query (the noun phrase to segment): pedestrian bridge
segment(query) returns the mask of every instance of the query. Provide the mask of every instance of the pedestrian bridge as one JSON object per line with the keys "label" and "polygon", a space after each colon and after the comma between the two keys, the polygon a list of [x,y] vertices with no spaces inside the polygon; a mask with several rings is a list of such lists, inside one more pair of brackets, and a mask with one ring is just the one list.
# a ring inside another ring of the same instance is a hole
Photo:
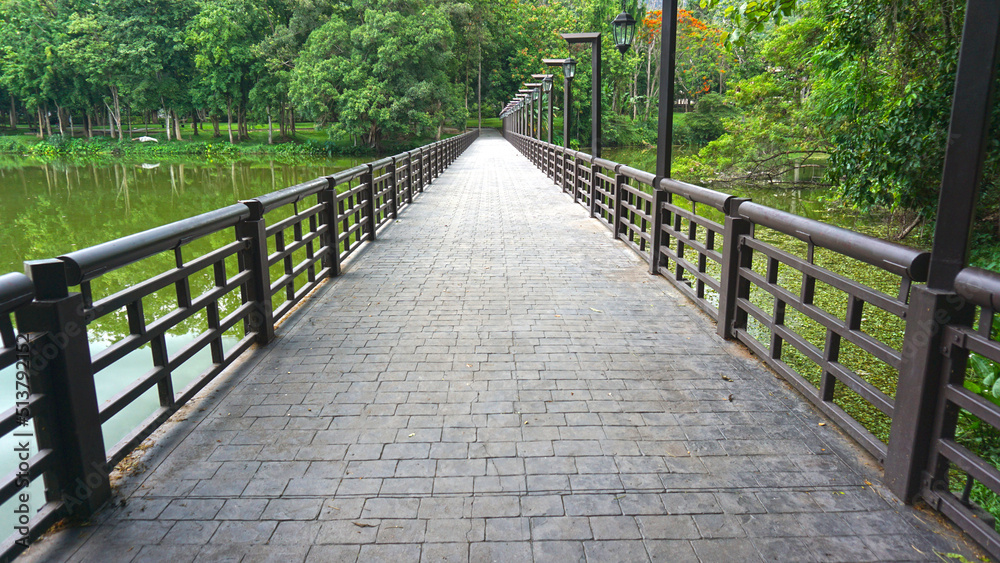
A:
{"label": "pedestrian bridge", "polygon": [[[24,561],[759,561],[941,560],[941,553],[976,557],[981,548],[927,506],[903,504],[883,483],[882,465],[894,450],[838,407],[833,386],[846,386],[892,416],[893,398],[836,361],[841,338],[898,367],[900,351],[862,335],[862,305],[905,317],[909,287],[927,254],[888,246],[898,294],[843,283],[812,259],[833,233],[804,220],[794,225],[812,232],[805,259],[779,253],[753,235],[753,227],[779,229],[785,216],[777,212],[740,218],[728,196],[669,181],[658,191],[640,189],[663,179],[525,138],[486,130],[459,137],[94,249],[28,265],[34,284],[16,273],[3,277],[4,366],[22,357],[37,363],[31,408],[38,448],[28,474],[45,485],[49,503],[32,518]],[[815,351],[783,321],[786,308],[809,312],[816,281],[847,293],[848,310],[821,317],[829,347]],[[94,374],[146,344],[156,367],[102,405],[94,399]],[[114,447],[104,448],[100,427],[142,393],[158,388],[161,407]],[[158,276],[110,295],[98,295],[97,280],[125,264],[164,253],[171,257]],[[66,330],[118,313],[129,333],[91,358],[85,332]],[[197,310],[205,311],[204,335],[182,351],[167,351],[162,334]],[[171,378],[199,350],[209,350],[212,366],[180,391]],[[797,348],[823,368],[816,388],[786,360],[780,346]],[[142,297],[170,285],[178,292],[176,309],[143,312]],[[184,254],[195,239],[228,232],[227,243],[194,257]],[[30,334],[40,355],[17,354],[10,314],[20,332]],[[790,290],[777,273],[788,266],[812,280]],[[36,537],[66,514],[90,519]],[[770,288],[772,310],[762,310],[750,286]],[[211,272],[209,288],[195,296],[195,272]],[[736,251],[753,246],[766,265],[755,275],[753,258]],[[884,249],[875,242],[853,250],[862,260]],[[22,550],[17,533],[6,544],[8,555]],[[10,411],[0,422],[5,432],[17,431]],[[735,231],[744,237],[739,244],[723,244]],[[951,516],[947,500],[931,503]],[[221,336],[242,329],[232,345]],[[752,331],[754,317],[767,337]],[[19,490],[8,482],[4,499]]]}

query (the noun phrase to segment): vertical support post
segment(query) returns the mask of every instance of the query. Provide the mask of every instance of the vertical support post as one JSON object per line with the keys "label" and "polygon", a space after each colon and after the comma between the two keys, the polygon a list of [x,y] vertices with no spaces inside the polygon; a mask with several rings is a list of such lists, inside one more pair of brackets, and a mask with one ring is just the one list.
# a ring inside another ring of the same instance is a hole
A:
{"label": "vertical support post", "polygon": [[656,175],[666,178],[671,177],[672,140],[676,47],[676,35],[678,4],[678,0],[666,0],[663,7],[661,25],[661,70],[659,99],[657,155]]}
{"label": "vertical support post", "polygon": [[[236,238],[248,240],[249,248],[238,256],[240,268],[251,272],[251,278],[242,291],[242,298],[244,302],[255,304],[255,311],[244,323],[245,332],[257,332],[256,342],[260,345],[264,345],[274,339],[274,325],[270,273],[268,263],[266,224],[263,206],[256,200],[247,200],[241,202],[249,208],[250,216],[236,224]],[[327,205],[333,222],[336,217],[335,203],[336,197],[332,177],[328,177],[329,188],[320,193],[319,199]],[[339,253],[335,252],[337,263],[331,263],[333,275],[339,275]],[[332,196],[328,192],[332,192],[333,204],[324,199]],[[336,225],[332,225],[332,231],[336,232]],[[332,238],[336,242],[336,233]],[[334,241],[333,246],[338,246]]]}
{"label": "vertical support post", "polygon": [[540,85],[536,90],[539,95],[537,107],[536,138],[540,142],[542,138],[542,116],[543,112],[542,109],[544,93]]}
{"label": "vertical support post", "polygon": [[[740,237],[751,235],[753,231],[753,223],[739,214],[739,206],[750,199],[742,198],[729,198],[726,203],[723,239],[722,267],[720,279],[720,298],[717,327],[717,334],[726,339],[735,339],[735,328],[743,328],[737,317],[737,300],[741,297],[749,298],[749,283],[741,283],[739,277],[739,268],[752,266],[752,249],[740,246]],[[745,318],[741,321],[745,323]]]}
{"label": "vertical support post", "polygon": [[595,218],[596,206],[596,202],[597,186],[600,181],[597,176],[599,168],[599,166],[593,163],[593,155],[591,158],[591,166],[589,200],[589,215],[591,218]]}
{"label": "vertical support post", "polygon": [[618,172],[621,165],[616,165],[615,170],[614,200],[613,208],[612,227],[613,237],[618,240],[622,231],[622,223],[621,219],[623,208],[623,186],[626,182],[627,178]]}
{"label": "vertical support post", "polygon": [[85,305],[82,295],[68,292],[69,282],[64,263],[58,258],[25,262],[25,269],[35,286],[35,301],[15,311],[18,330],[28,336],[30,361],[29,375],[34,391],[51,395],[52,409],[34,420],[39,450],[52,449],[60,455],[51,473],[53,477],[45,480],[47,501],[63,500],[71,515],[81,517],[90,516],[110,498],[111,490],[86,326]]}
{"label": "vertical support post", "polygon": [[579,201],[579,194],[581,181],[580,176],[581,160],[578,155],[575,155],[573,159],[574,163],[573,169],[573,179],[572,184],[573,200],[575,204]]}
{"label": "vertical support post", "polygon": [[[553,92],[550,84],[550,91],[548,95],[547,135],[547,140],[548,144],[552,145],[553,141],[553,96],[554,92]],[[548,79],[551,80],[551,77]]]}
{"label": "vertical support post", "polygon": [[650,255],[650,275],[659,275],[659,269],[664,260],[661,250],[662,246],[663,230],[663,206],[667,201],[668,192],[660,187],[660,177],[655,177],[653,185],[652,230],[652,241]]}
{"label": "vertical support post", "polygon": [[568,149],[569,145],[570,120],[572,95],[571,88],[571,78],[564,78],[564,111],[563,134],[563,147]]}
{"label": "vertical support post", "polygon": [[602,139],[602,108],[601,89],[602,85],[601,66],[601,34],[597,34],[597,38],[591,43],[592,47],[592,77],[593,77],[591,106],[592,112],[592,149],[591,153],[593,157],[598,158],[602,155],[601,149]]}
{"label": "vertical support post", "polygon": [[370,162],[367,166],[367,171],[361,175],[361,182],[366,185],[365,193],[366,195],[365,215],[367,215],[368,221],[365,230],[369,241],[375,241],[376,235],[376,208],[373,168]]}
{"label": "vertical support post", "polygon": [[415,173],[417,182],[418,192],[422,194],[424,185],[423,174],[423,160],[424,156],[422,148],[416,150],[417,160],[414,166],[411,162],[411,174]]}
{"label": "vertical support post", "polygon": [[965,301],[952,292],[916,285],[911,288],[901,359],[899,380],[887,454],[884,466],[885,485],[904,502],[911,503],[922,485],[922,474],[928,466],[930,447],[934,440],[933,431],[940,394],[940,387],[944,356],[942,352],[944,327],[950,324],[972,325],[974,308],[967,306]]}
{"label": "vertical support post", "polygon": [[407,151],[407,164],[406,171],[407,169],[406,180],[406,202],[410,205],[413,201],[413,155],[412,151]]}
{"label": "vertical support post", "polygon": [[396,171],[396,157],[393,156],[388,167],[389,178],[388,179],[389,184],[390,202],[389,210],[391,218],[396,220],[398,217],[398,196],[399,198],[398,181]]}
{"label": "vertical support post", "polygon": [[1000,3],[983,0],[968,0],[960,50],[933,246],[926,286],[913,286],[911,290],[892,425],[885,464],[885,482],[889,489],[905,502],[910,502],[919,490],[923,473],[929,466],[931,446],[938,437],[933,428],[940,422],[937,416],[944,375],[943,328],[950,324],[971,325],[974,310],[954,293],[954,279],[966,267],[973,219],[988,141],[1000,38]]}

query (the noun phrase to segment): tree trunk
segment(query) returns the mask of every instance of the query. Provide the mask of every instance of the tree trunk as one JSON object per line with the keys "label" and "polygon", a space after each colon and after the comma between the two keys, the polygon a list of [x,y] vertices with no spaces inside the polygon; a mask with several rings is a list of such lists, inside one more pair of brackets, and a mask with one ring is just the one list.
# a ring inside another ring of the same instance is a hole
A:
{"label": "tree trunk", "polygon": [[229,141],[232,145],[233,142],[232,121],[232,104],[231,99],[227,96],[227,117],[228,129]]}
{"label": "tree trunk", "polygon": [[112,97],[113,107],[112,113],[111,115],[118,129],[118,138],[123,140],[123,131],[121,121],[121,114],[118,90],[116,86],[111,86],[110,89]]}
{"label": "tree trunk", "polygon": [[267,106],[266,109],[268,120],[268,143],[269,145],[273,144],[273,126],[271,114],[270,110],[270,106]]}
{"label": "tree trunk", "polygon": [[126,106],[126,121],[128,125],[128,130],[130,138],[134,137],[134,133],[131,115],[131,107],[128,103]]}
{"label": "tree trunk", "polygon": [[179,141],[183,140],[182,135],[181,127],[181,123],[175,111],[176,110],[171,109],[170,112],[174,125],[174,133],[175,139]]}
{"label": "tree trunk", "polygon": [[49,115],[49,111],[47,103],[45,105],[44,119],[44,123],[46,136],[52,136],[51,125]]}
{"label": "tree trunk", "polygon": [[293,138],[296,134],[295,113],[294,106],[289,106],[290,131]]}
{"label": "tree trunk", "polygon": [[40,139],[44,138],[44,134],[43,115],[42,106],[38,105],[36,108],[36,112],[38,121],[38,128],[37,137]]}
{"label": "tree trunk", "polygon": [[114,139],[115,137],[115,129],[113,117],[112,109],[106,104],[108,115],[108,126],[111,138]]}
{"label": "tree trunk", "polygon": [[221,136],[219,124],[219,120],[217,115],[213,113],[211,117],[214,132],[212,137],[217,138]]}
{"label": "tree trunk", "polygon": [[85,132],[87,139],[92,139],[92,124],[90,112],[88,109],[85,113],[85,118],[84,122]]}
{"label": "tree trunk", "polygon": [[57,121],[59,130],[59,134],[65,138],[65,132],[63,114],[63,110],[61,106],[56,102],[57,116]]}
{"label": "tree trunk", "polygon": [[279,121],[279,133],[282,138],[287,138],[286,119],[286,109],[285,104],[282,103],[279,108],[278,123]]}
{"label": "tree trunk", "polygon": [[164,107],[164,127],[166,135],[166,140],[171,142],[172,138],[172,127],[170,111]]}
{"label": "tree trunk", "polygon": [[10,110],[9,121],[11,129],[16,129],[18,124],[17,115],[17,111],[15,99],[12,94],[10,98]]}

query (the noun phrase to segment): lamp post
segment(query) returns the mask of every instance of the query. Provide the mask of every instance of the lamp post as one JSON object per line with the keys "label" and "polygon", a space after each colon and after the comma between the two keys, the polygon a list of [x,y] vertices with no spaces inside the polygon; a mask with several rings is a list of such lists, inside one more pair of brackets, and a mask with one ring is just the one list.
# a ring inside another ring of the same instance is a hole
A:
{"label": "lamp post", "polygon": [[575,59],[570,58],[565,59],[543,59],[543,63],[549,66],[557,66],[562,68],[564,79],[564,112],[563,135],[563,144],[564,148],[568,148],[569,144],[569,133],[570,115],[572,95],[571,92],[571,82],[575,75],[576,65]]}
{"label": "lamp post", "polygon": [[601,32],[588,32],[586,33],[568,33],[560,35],[570,44],[587,43],[591,44],[592,58],[592,87],[591,118],[592,122],[591,143],[591,150],[592,156],[597,157],[601,156],[601,128],[602,108],[600,92],[601,84]]}
{"label": "lamp post", "polygon": [[660,79],[660,87],[658,103],[658,130],[656,176],[667,178],[671,176],[672,140],[672,132],[674,97],[674,87],[676,48],[676,28],[678,5],[678,0],[664,0],[661,28],[661,55],[662,67]]}
{"label": "lamp post", "polygon": [[[542,84],[538,82],[526,83],[523,85],[530,90],[531,110],[530,118],[534,130],[531,136],[541,139],[541,97],[540,93]],[[535,113],[536,101],[537,103],[537,119]]]}
{"label": "lamp post", "polygon": [[525,127],[523,132],[521,133],[531,137],[532,108],[531,105],[531,89],[523,88],[519,90],[519,94],[522,98],[522,104],[524,108],[525,118]]}
{"label": "lamp post", "polygon": [[[551,145],[552,141],[552,74],[531,74],[532,78],[541,80],[541,89],[542,93],[548,101],[548,115],[546,123],[547,141]],[[541,111],[542,105],[540,105],[539,121],[541,122]],[[541,138],[540,131],[539,129],[539,138]]]}

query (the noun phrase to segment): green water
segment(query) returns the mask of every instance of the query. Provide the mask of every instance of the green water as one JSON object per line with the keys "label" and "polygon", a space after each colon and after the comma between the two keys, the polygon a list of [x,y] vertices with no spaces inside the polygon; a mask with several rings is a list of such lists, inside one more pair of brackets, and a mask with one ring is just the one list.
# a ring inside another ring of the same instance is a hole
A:
{"label": "green water", "polygon": [[[147,162],[136,161],[44,162],[3,156],[0,160],[0,273],[23,271],[23,260],[49,258],[203,213],[321,176],[329,175],[360,163],[359,159],[275,161],[271,160],[206,161],[178,160]],[[99,402],[104,402],[154,367],[148,344],[94,376]],[[95,300],[173,267],[174,257],[166,252],[93,280]],[[155,386],[102,426],[105,445],[110,448],[156,409],[159,403]],[[128,334],[127,321],[122,310],[94,322],[88,329],[92,356]],[[204,311],[166,334],[167,349],[173,354],[205,329]],[[176,294],[171,286],[142,300],[148,322],[177,307]],[[212,363],[207,348],[171,375],[177,392]],[[185,246],[186,260],[235,239],[232,228]],[[0,411],[13,407],[15,388],[13,367],[0,371]],[[14,436],[0,438],[0,474],[9,474],[16,466]],[[13,525],[13,506],[0,506],[0,537],[5,537]],[[195,296],[212,285],[211,271],[191,278],[192,292]],[[239,305],[238,291],[227,295],[220,303],[223,316]],[[39,508],[44,498],[38,481],[29,489],[32,508]],[[242,337],[241,327],[236,327],[223,338],[226,349]],[[34,438],[28,440],[35,449]]]}

